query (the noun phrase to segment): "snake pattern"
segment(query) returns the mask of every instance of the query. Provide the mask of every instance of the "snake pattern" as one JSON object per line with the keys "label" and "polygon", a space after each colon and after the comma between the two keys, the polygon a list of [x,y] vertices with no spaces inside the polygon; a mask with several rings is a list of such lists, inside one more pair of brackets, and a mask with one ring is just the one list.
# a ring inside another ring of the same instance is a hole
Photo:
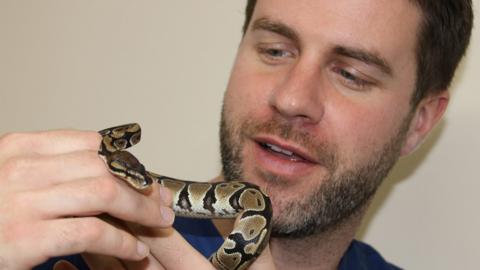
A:
{"label": "snake pattern", "polygon": [[177,216],[200,218],[237,218],[234,228],[217,251],[209,259],[215,268],[225,270],[239,270],[247,268],[260,254],[267,245],[271,230],[272,207],[269,197],[255,185],[245,182],[234,181],[214,183],[207,183],[179,180],[147,171],[134,155],[124,149],[140,142],[141,130],[139,124],[128,124],[98,131],[102,137],[99,155],[105,162],[111,173],[125,181],[131,186],[139,191],[147,189],[154,183],[158,183],[171,191],[173,195],[173,210]]}

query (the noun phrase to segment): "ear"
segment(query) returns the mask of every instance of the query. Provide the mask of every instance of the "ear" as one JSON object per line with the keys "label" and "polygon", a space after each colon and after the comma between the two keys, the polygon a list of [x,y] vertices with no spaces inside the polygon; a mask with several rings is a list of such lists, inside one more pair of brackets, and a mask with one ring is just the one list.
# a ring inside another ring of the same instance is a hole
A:
{"label": "ear", "polygon": [[401,155],[407,155],[413,152],[418,148],[435,125],[436,125],[443,115],[447,107],[449,100],[449,94],[447,90],[445,90],[437,94],[432,95],[425,98],[420,102],[415,110],[407,135],[406,140],[401,152]]}

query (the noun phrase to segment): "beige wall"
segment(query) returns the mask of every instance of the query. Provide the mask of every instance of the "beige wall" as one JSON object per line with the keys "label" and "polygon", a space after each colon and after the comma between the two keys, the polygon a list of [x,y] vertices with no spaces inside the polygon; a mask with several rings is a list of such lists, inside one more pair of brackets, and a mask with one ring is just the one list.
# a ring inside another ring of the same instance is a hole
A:
{"label": "beige wall", "polygon": [[[219,172],[217,133],[222,95],[240,36],[244,1],[204,1],[104,0],[100,1],[20,0],[0,0],[0,132],[72,127],[82,129],[100,129],[107,126],[134,121],[140,122],[144,129],[143,142],[134,150],[152,170],[168,175],[197,180],[207,180]],[[401,161],[379,193],[359,236],[377,247],[386,257],[408,269],[478,269],[480,216],[478,212],[480,185],[478,166],[480,147],[478,136],[480,132],[480,85],[478,81],[480,66],[480,30],[476,28],[468,57],[463,63],[455,82],[452,102],[446,117],[422,148],[413,155]]]}

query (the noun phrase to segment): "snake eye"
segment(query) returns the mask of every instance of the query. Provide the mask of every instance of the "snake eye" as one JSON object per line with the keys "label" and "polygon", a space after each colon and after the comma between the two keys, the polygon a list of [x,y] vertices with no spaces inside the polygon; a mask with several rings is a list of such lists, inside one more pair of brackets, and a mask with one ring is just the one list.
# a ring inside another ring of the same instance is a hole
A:
{"label": "snake eye", "polygon": [[140,133],[137,133],[133,135],[132,136],[130,139],[130,144],[133,145],[137,144],[140,141],[141,135]]}
{"label": "snake eye", "polygon": [[129,142],[125,139],[118,139],[113,142],[115,143],[113,143],[116,148],[120,150],[123,149],[125,149],[128,143]]}

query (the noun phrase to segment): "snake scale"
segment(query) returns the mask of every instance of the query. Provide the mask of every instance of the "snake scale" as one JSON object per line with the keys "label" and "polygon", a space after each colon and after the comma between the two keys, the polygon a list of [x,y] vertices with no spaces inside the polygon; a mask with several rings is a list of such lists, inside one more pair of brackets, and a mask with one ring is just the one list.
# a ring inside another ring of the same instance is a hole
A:
{"label": "snake scale", "polygon": [[173,195],[173,210],[177,216],[200,218],[237,218],[233,229],[219,249],[209,258],[215,268],[225,270],[239,270],[247,268],[260,254],[267,245],[271,229],[272,206],[269,197],[255,185],[245,182],[236,181],[213,183],[204,183],[180,180],[160,175],[146,170],[133,154],[124,150],[140,142],[141,130],[139,125],[134,123],[110,128],[99,131],[102,137],[99,155],[105,162],[111,173],[125,181],[135,189],[140,191],[149,188],[153,183],[157,183],[169,189]]}

